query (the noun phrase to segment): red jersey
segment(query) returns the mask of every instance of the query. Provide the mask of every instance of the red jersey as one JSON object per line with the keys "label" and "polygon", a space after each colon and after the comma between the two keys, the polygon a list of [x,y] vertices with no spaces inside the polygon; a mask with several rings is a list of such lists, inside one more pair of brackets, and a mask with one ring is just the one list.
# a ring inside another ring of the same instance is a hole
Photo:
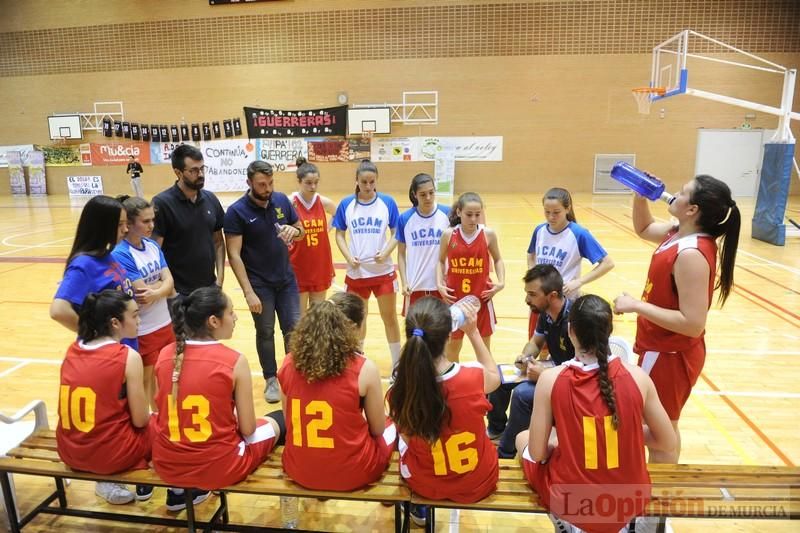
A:
{"label": "red jersey", "polygon": [[642,425],[644,404],[642,394],[635,381],[617,356],[610,356],[607,374],[614,388],[619,425],[615,431],[611,423],[611,413],[601,394],[597,373],[598,364],[584,366],[573,359],[563,364],[567,366],[556,379],[551,392],[552,411],[559,442],[547,463],[532,463],[526,451],[523,465],[529,481],[539,495],[543,505],[557,516],[586,531],[616,533],[635,516],[643,512],[650,498],[651,482],[646,465]]}
{"label": "red jersey", "polygon": [[287,355],[277,375],[285,397],[286,442],[282,456],[283,468],[292,479],[304,487],[317,490],[350,491],[375,481],[387,469],[395,438],[394,425],[387,432],[387,436],[372,437],[362,409],[358,383],[359,374],[366,359],[360,353],[351,358],[341,375],[310,383],[295,367],[291,353]]}
{"label": "red jersey", "polygon": [[[715,281],[717,246],[714,238],[706,234],[694,234],[673,240],[676,230],[669,232],[662,243],[655,251],[652,256],[642,300],[663,308],[675,310],[679,309],[678,295],[673,275],[673,267],[678,256],[683,250],[693,248],[698,250],[702,253],[709,265],[708,293],[708,306],[710,307],[713,295]],[[703,341],[704,333],[695,338],[668,330],[639,315],[637,319],[637,331],[634,351],[641,353],[648,351],[655,351],[665,353],[685,351]]]}
{"label": "red jersey", "polygon": [[146,469],[150,458],[151,438],[147,428],[136,428],[132,423],[126,394],[125,373],[129,347],[113,341],[90,347],[76,340],[68,349],[60,370],[59,419],[56,430],[57,450],[62,461],[73,469],[100,474],[110,474],[132,469]]}
{"label": "red jersey", "polygon": [[468,294],[472,294],[479,298],[482,292],[491,287],[489,283],[490,261],[488,242],[483,227],[479,226],[475,234],[468,239],[464,238],[460,225],[454,228],[448,245],[447,256],[447,267],[446,286],[455,290],[455,299],[459,300]]}
{"label": "red jersey", "polygon": [[320,196],[316,193],[310,205],[306,204],[298,192],[292,195],[292,202],[305,231],[304,239],[295,242],[290,251],[290,258],[297,281],[300,292],[319,292],[329,288],[335,275],[333,265],[331,248],[329,240],[327,218]]}
{"label": "red jersey", "polygon": [[[158,409],[158,431],[153,443],[153,466],[162,479],[178,487],[194,487],[202,489],[217,489],[236,483],[255,470],[265,457],[239,434],[237,419],[235,413],[233,369],[240,354],[216,341],[206,342],[187,340],[178,387],[178,396],[173,403],[171,399],[175,344],[170,344],[163,349],[155,366],[155,376],[158,387],[156,402]],[[266,452],[270,451],[276,439],[272,438],[272,444]],[[266,431],[272,431],[271,426],[266,426]]]}
{"label": "red jersey", "polygon": [[432,444],[419,437],[400,438],[400,464],[401,474],[414,492],[428,499],[446,499],[463,503],[472,503],[480,500],[492,493],[495,489],[499,474],[497,450],[487,436],[484,418],[491,406],[484,392],[484,374],[482,366],[476,363],[456,364],[443,375],[436,379],[441,382],[443,395],[451,414],[449,422],[443,426],[439,438]]}

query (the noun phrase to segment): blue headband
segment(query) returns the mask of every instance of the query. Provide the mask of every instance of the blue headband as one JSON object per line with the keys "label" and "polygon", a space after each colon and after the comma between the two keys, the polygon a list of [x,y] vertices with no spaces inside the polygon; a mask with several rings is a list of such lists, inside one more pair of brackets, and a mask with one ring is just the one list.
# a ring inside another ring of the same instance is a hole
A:
{"label": "blue headband", "polygon": [[424,335],[424,330],[420,328],[415,328],[414,330],[413,328],[412,335],[414,336],[423,337]]}

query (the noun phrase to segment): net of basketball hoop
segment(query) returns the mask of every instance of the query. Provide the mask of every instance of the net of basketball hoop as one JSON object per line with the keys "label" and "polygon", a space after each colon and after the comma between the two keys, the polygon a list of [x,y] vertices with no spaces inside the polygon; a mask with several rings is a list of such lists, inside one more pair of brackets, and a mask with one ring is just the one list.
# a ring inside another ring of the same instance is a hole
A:
{"label": "net of basketball hoop", "polygon": [[665,89],[662,87],[640,87],[632,89],[632,94],[637,103],[639,114],[649,114],[652,102],[656,97],[665,95]]}

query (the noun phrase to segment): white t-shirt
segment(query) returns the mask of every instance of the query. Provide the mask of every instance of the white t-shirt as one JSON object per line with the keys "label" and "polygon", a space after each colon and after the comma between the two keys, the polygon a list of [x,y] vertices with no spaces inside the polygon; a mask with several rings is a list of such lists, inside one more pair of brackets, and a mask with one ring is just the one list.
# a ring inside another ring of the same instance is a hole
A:
{"label": "white t-shirt", "polygon": [[[152,285],[160,280],[161,270],[168,267],[162,251],[156,242],[147,238],[142,238],[142,248],[138,248],[126,240],[122,240],[115,248],[112,253],[116,260],[126,269],[128,278],[132,282],[142,279],[147,286]],[[161,298],[145,306],[140,306],[139,313],[141,321],[138,333],[140,337],[153,332],[171,323],[167,302],[166,298]]]}
{"label": "white t-shirt", "polygon": [[422,216],[415,207],[404,212],[400,217],[396,237],[398,241],[406,245],[406,273],[408,288],[412,291],[429,291],[436,290],[436,270],[439,260],[439,248],[442,232],[449,227],[449,207],[438,205],[429,216]]}
{"label": "white t-shirt", "polygon": [[536,264],[551,264],[559,271],[565,283],[580,277],[581,269],[581,259],[585,258],[594,265],[608,254],[588,230],[574,222],[569,222],[565,228],[557,233],[552,233],[547,223],[540,224],[533,232],[528,252],[536,255]]}
{"label": "white t-shirt", "polygon": [[374,256],[382,250],[387,241],[387,230],[397,228],[399,213],[396,203],[391,196],[381,193],[377,193],[375,198],[370,203],[363,203],[357,200],[356,195],[347,196],[339,204],[331,224],[335,229],[349,232],[349,241],[348,245],[351,256],[363,262],[358,268],[347,267],[347,275],[353,279],[371,278],[388,274],[395,270],[390,256],[381,264],[374,262]]}

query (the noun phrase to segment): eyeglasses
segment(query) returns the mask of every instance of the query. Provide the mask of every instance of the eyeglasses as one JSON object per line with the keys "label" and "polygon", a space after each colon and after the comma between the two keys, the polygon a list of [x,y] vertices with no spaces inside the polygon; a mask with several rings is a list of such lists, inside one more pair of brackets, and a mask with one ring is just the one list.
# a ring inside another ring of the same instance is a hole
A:
{"label": "eyeglasses", "polygon": [[207,171],[207,166],[203,165],[204,166],[194,168],[184,169],[181,171],[184,172],[188,173],[191,175],[196,176],[200,174],[201,173],[205,173],[206,169]]}

